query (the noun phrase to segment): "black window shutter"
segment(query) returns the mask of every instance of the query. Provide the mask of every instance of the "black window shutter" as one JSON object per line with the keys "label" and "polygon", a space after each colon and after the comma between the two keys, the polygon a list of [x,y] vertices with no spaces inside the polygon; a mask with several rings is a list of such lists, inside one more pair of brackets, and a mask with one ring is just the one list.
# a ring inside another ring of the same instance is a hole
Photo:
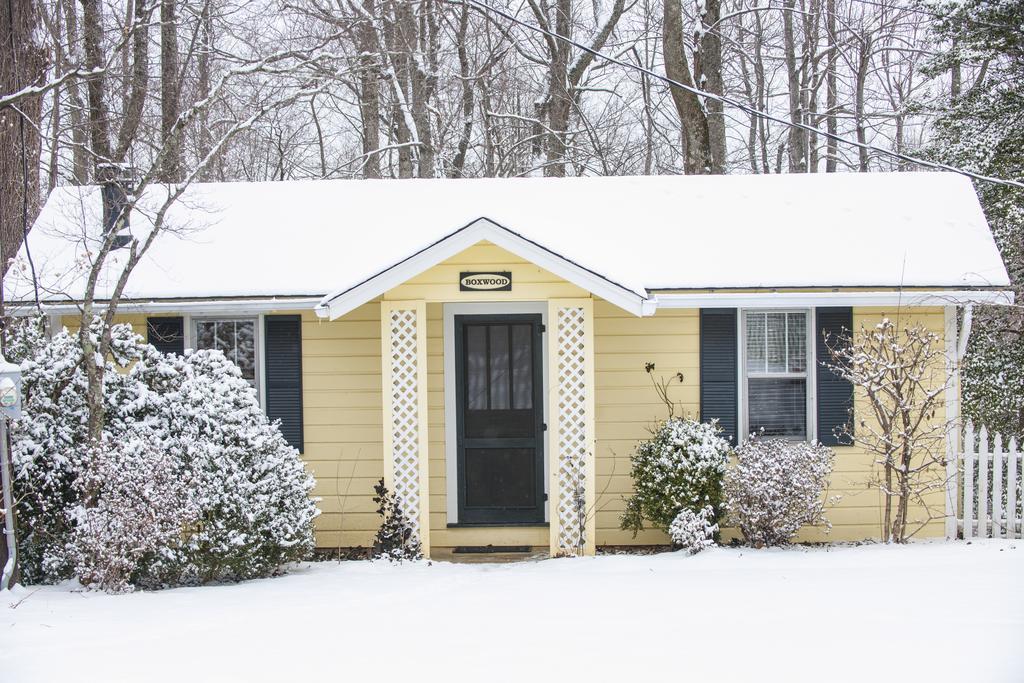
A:
{"label": "black window shutter", "polygon": [[850,411],[853,405],[854,391],[852,383],[836,374],[830,367],[834,363],[828,346],[835,346],[842,336],[849,335],[853,327],[853,313],[851,307],[822,307],[815,310],[817,332],[816,339],[817,423],[818,442],[828,446],[844,446],[851,445],[852,441],[848,435],[841,432],[846,425],[850,423]]}
{"label": "black window shutter", "polygon": [[180,355],[184,355],[184,323],[182,317],[148,317],[147,322],[147,342],[163,353],[172,353]]}
{"label": "black window shutter", "polygon": [[717,417],[725,438],[733,444],[737,444],[738,422],[738,408],[737,309],[701,309],[700,316],[700,416],[705,422]]}
{"label": "black window shutter", "polygon": [[267,315],[265,319],[264,339],[265,359],[265,404],[268,417],[272,420],[280,420],[280,432],[290,444],[301,452],[304,446],[302,390],[302,358],[301,315]]}

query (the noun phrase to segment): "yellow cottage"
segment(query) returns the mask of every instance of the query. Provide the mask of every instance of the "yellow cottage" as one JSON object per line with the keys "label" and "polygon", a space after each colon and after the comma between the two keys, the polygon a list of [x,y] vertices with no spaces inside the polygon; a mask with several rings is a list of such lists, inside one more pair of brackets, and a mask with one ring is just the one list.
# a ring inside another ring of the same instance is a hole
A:
{"label": "yellow cottage", "polygon": [[[958,325],[958,307],[1006,301],[1007,275],[969,180],[944,173],[769,176],[286,182],[195,184],[168,212],[167,229],[134,271],[120,303],[121,316],[160,349],[221,348],[235,360],[316,478],[322,511],[316,541],[324,549],[368,546],[378,526],[372,487],[382,477],[400,498],[428,555],[436,557],[487,549],[593,553],[597,547],[668,542],[659,530],[633,534],[619,529],[619,517],[631,488],[629,457],[636,443],[665,412],[644,365],[654,363],[654,376],[683,375],[671,396],[688,415],[717,419],[733,443],[758,428],[778,437],[824,441],[838,452],[830,492],[843,498],[829,513],[833,530],[804,530],[801,540],[857,540],[881,534],[880,495],[870,484],[872,458],[838,438],[835,430],[863,407],[850,387],[825,367],[823,334],[874,325],[885,316],[922,322],[944,338],[947,351],[947,418],[957,417],[957,362],[969,330],[969,315]],[[28,240],[43,286],[43,308],[57,324],[75,325],[83,278],[81,267],[102,223],[99,188],[60,188],[52,194]],[[131,217],[130,230],[143,235],[167,190],[151,187]],[[25,248],[5,283],[10,297],[29,302]],[[955,526],[937,518],[924,532],[932,537],[955,533]],[[113,274],[99,296],[110,296]]]}

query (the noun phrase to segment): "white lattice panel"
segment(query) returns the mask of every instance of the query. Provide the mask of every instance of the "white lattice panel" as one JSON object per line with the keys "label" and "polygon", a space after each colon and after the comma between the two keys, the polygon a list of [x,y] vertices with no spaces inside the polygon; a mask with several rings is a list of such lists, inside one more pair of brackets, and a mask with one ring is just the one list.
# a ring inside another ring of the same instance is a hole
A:
{"label": "white lattice panel", "polygon": [[558,494],[557,498],[558,550],[560,554],[574,554],[585,546],[586,492],[586,474],[585,470],[587,442],[586,367],[586,327],[585,312],[582,307],[558,308],[557,319],[558,444],[557,471]]}
{"label": "white lattice panel", "polygon": [[389,388],[391,401],[391,434],[393,465],[392,488],[414,530],[414,534],[419,541],[420,499],[419,428],[418,343],[417,310],[395,309],[390,312],[390,360],[391,384]]}

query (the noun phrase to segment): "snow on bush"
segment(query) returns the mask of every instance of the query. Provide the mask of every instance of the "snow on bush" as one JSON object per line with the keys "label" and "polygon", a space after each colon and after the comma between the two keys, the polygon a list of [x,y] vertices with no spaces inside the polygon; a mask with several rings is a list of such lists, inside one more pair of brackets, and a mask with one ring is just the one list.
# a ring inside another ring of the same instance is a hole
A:
{"label": "snow on bush", "polygon": [[[22,363],[25,417],[14,425],[13,444],[25,577],[26,582],[54,582],[75,576],[90,581],[89,558],[105,553],[148,524],[164,529],[157,520],[135,519],[113,520],[113,516],[146,512],[144,503],[127,504],[126,496],[148,467],[152,488],[143,493],[155,502],[172,495],[184,496],[176,530],[160,535],[159,547],[134,550],[134,559],[124,558],[129,584],[148,587],[240,579],[275,574],[284,563],[304,558],[313,548],[312,522],[319,512],[309,496],[314,483],[297,454],[261,410],[254,389],[220,351],[199,351],[183,357],[161,354],[125,325],[114,326],[113,358],[106,363],[104,440],[98,450],[86,446],[85,380],[78,341],[65,330],[48,339],[35,324],[15,328],[9,337],[8,354]],[[105,486],[90,486],[90,478],[103,471],[118,479]],[[96,532],[78,528],[86,521],[110,532],[112,538],[96,539]],[[138,474],[117,471],[119,462],[122,470],[139,468]]]}
{"label": "snow on bush", "polygon": [[400,562],[404,560],[416,560],[422,558],[422,547],[418,538],[413,533],[413,528],[404,511],[398,496],[388,490],[383,479],[380,479],[374,488],[375,494],[373,501],[378,504],[377,514],[383,519],[373,542],[372,555],[374,559],[388,559],[389,561]]}
{"label": "snow on bush", "polygon": [[631,460],[631,474],[636,491],[627,501],[626,508],[621,518],[621,526],[636,533],[643,528],[644,520],[667,532],[681,511],[688,510],[697,513],[710,506],[712,512],[711,521],[717,517],[722,495],[722,478],[725,471],[730,448],[716,423],[702,423],[682,417],[672,417],[659,424],[650,439],[639,443]]}
{"label": "snow on bush", "polygon": [[172,457],[135,436],[124,442],[105,442],[90,450],[85,465],[73,484],[80,503],[66,512],[73,531],[68,548],[75,574],[83,584],[97,587],[110,592],[130,591],[141,566],[175,544],[183,529],[196,523],[200,511],[188,494],[187,483],[180,477]]}
{"label": "snow on bush", "polygon": [[773,546],[787,543],[803,525],[829,525],[824,513],[824,494],[832,471],[834,452],[821,444],[762,438],[755,435],[736,450],[737,463],[725,475],[727,525],[739,528],[746,542],[755,546]]}
{"label": "snow on bush", "polygon": [[714,522],[715,514],[712,506],[706,506],[698,512],[687,509],[682,510],[673,521],[669,528],[669,534],[673,542],[673,546],[690,554],[696,554],[714,543],[714,537],[719,529],[718,524]]}

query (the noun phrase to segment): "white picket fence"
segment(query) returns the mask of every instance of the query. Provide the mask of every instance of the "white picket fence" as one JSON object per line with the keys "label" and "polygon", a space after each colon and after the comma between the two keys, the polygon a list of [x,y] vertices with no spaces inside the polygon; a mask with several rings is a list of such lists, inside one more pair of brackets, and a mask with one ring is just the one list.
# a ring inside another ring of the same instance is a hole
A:
{"label": "white picket fence", "polygon": [[984,426],[976,434],[974,426],[968,422],[965,430],[959,471],[960,491],[958,526],[963,538],[1024,538],[1024,492],[1022,488],[1023,460],[1016,439],[1012,438],[1007,442],[997,434],[990,436]]}

